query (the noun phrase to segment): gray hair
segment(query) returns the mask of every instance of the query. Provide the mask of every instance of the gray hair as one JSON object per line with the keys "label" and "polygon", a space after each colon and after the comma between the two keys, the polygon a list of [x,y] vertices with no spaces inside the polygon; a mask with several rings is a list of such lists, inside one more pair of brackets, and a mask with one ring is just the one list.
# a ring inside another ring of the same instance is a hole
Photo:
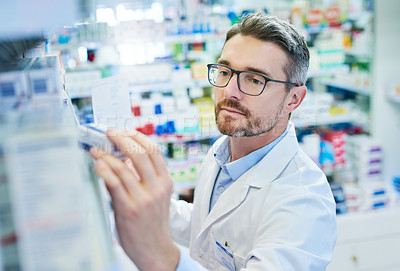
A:
{"label": "gray hair", "polygon": [[253,13],[241,18],[237,24],[233,25],[227,33],[225,43],[230,39],[237,34],[253,37],[263,41],[270,42],[278,46],[285,52],[288,58],[288,63],[282,68],[286,76],[286,80],[299,85],[305,85],[307,78],[307,74],[309,63],[309,51],[304,38],[292,25],[274,16],[259,12],[260,13]]}

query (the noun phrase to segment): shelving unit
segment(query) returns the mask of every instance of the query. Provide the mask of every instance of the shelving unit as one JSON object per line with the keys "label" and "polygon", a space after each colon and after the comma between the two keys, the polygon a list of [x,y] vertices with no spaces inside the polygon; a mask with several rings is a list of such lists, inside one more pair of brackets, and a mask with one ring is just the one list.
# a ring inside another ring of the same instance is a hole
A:
{"label": "shelving unit", "polygon": [[353,118],[349,115],[348,114],[334,115],[324,114],[326,115],[318,115],[316,119],[311,121],[307,121],[299,119],[294,119],[293,121],[297,129],[308,128],[306,127],[315,126],[323,126],[336,124],[343,123],[352,123],[354,122]]}
{"label": "shelving unit", "polygon": [[388,88],[388,84],[399,83],[399,72],[398,65],[400,62],[400,56],[398,52],[398,37],[392,34],[400,32],[400,22],[398,14],[394,11],[400,9],[400,2],[395,0],[388,1],[375,1],[376,10],[375,15],[376,16],[375,33],[374,69],[373,71],[374,77],[373,85],[374,89],[374,96],[371,104],[372,116],[372,133],[383,145],[385,162],[384,169],[384,179],[387,184],[391,186],[394,176],[400,176],[400,169],[399,165],[400,157],[400,146],[399,142],[400,134],[400,114],[398,101],[398,97],[393,100],[387,98]]}
{"label": "shelving unit", "polygon": [[94,48],[98,48],[102,46],[109,45],[114,46],[122,44],[136,44],[157,43],[176,44],[195,43],[199,43],[211,41],[222,40],[225,38],[225,33],[193,33],[195,34],[190,34],[170,35],[166,36],[156,37],[145,39],[141,38],[135,39],[128,39],[121,41],[116,42],[112,40],[96,41],[74,41],[67,43],[62,44],[56,43],[52,44],[53,49],[62,51],[65,50],[75,49],[82,46],[93,49]]}
{"label": "shelving unit", "polygon": [[324,84],[327,86],[331,87],[336,88],[347,91],[368,96],[371,94],[371,90],[367,88],[364,88],[354,84],[343,82],[342,82],[335,80],[323,80],[320,82]]}
{"label": "shelving unit", "polygon": [[[102,202],[104,188],[94,175],[90,175],[90,159],[77,148],[76,125],[72,112],[70,101],[63,91],[61,77],[61,64],[58,56],[43,55],[42,50],[44,33],[54,31],[54,27],[70,24],[87,12],[80,1],[34,1],[17,0],[0,2],[0,101],[4,101],[4,97],[15,98],[16,103],[8,108],[1,106],[0,117],[0,270],[61,270],[92,271],[117,270],[118,266],[112,248],[111,232],[105,214],[110,207]],[[28,62],[24,69],[16,70],[14,64]]]}
{"label": "shelving unit", "polygon": [[[74,50],[81,45],[88,48],[97,48],[103,44],[114,46],[123,43],[140,44],[149,43],[178,44],[185,45],[186,49],[188,44],[216,41],[223,42],[225,36],[221,33],[204,33],[169,35],[164,35],[151,37],[144,37],[138,36],[138,39],[124,38],[113,38],[113,31],[110,26],[105,35],[109,37],[109,40],[91,42],[83,40],[79,41],[73,40],[67,44],[53,45],[53,48],[61,49]],[[176,89],[188,89],[188,94],[190,89],[196,88],[201,89],[210,87],[207,80],[190,80],[178,86],[175,85],[173,80],[167,81],[163,79],[158,82],[144,83],[130,83],[129,88],[131,94],[138,95],[144,94],[149,95],[156,93],[163,94],[167,92],[173,95]],[[299,130],[304,129],[306,130],[313,126],[316,129],[321,126],[334,126],[338,124],[352,124],[360,126],[369,131],[369,123],[361,123],[351,114],[331,114],[327,112],[320,113],[319,110],[314,119],[295,119],[294,122]],[[327,32],[333,36],[334,47],[331,46],[332,42],[328,41],[318,47],[317,52],[323,54],[325,60],[327,60],[326,55],[339,53],[343,59],[345,54],[352,55],[360,55],[356,51],[348,49],[344,50],[341,42],[338,42],[337,37],[334,36],[337,31],[348,31],[341,27],[334,27],[324,24],[325,25],[306,27],[303,29],[311,40]],[[334,62],[321,63],[320,68],[311,70],[308,75],[310,81],[317,79],[335,76],[338,72],[349,73],[349,65],[346,63]],[[322,83],[327,86],[351,92],[360,95],[369,96],[369,90],[361,88],[355,85],[339,83],[332,79],[323,79]],[[90,88],[86,92],[82,92],[75,95],[71,95],[72,98],[82,98],[90,94]],[[189,54],[185,53],[185,58],[184,62],[188,61]],[[188,138],[195,138],[198,136],[193,136],[188,134]],[[119,37],[127,37],[130,35],[119,35]],[[177,61],[169,59],[168,61]],[[132,33],[137,33],[133,30]],[[99,37],[103,36],[100,33]]]}
{"label": "shelving unit", "polygon": [[336,73],[341,72],[348,72],[349,70],[348,66],[347,65],[343,65],[341,66],[336,67],[332,68],[323,68],[316,70],[309,70],[307,76],[310,80],[310,78],[319,77],[334,76]]}
{"label": "shelving unit", "polygon": [[[398,82],[399,75],[398,70],[398,64],[400,60],[398,52],[398,37],[392,34],[400,31],[400,23],[396,10],[400,9],[400,2],[395,0],[387,1],[374,1],[374,53],[371,57],[374,64],[372,71],[371,112],[371,135],[381,143],[384,152],[383,182],[390,188],[393,176],[400,175],[399,159],[400,147],[399,141],[400,135],[400,113],[398,103],[387,95],[387,84],[391,82]],[[328,271],[348,270],[371,271],[379,270],[392,271],[399,271],[400,261],[397,253],[400,249],[400,209],[397,196],[397,201],[392,201],[393,208],[377,210],[364,213],[352,213],[338,217],[338,234],[339,238],[335,249],[332,262],[328,267]]]}
{"label": "shelving unit", "polygon": [[[129,85],[130,92],[133,93],[138,93],[147,92],[151,90],[155,92],[161,92],[170,91],[174,89],[174,85],[169,81],[165,82],[161,82],[145,84],[135,85],[137,84],[131,85],[133,84]],[[210,87],[209,81],[205,80],[193,80],[182,86],[179,87],[187,88],[200,87],[198,88]]]}
{"label": "shelving unit", "polygon": [[363,59],[370,61],[373,57],[373,56],[372,52],[366,51],[359,51],[352,49],[348,49],[344,52],[348,55]]}

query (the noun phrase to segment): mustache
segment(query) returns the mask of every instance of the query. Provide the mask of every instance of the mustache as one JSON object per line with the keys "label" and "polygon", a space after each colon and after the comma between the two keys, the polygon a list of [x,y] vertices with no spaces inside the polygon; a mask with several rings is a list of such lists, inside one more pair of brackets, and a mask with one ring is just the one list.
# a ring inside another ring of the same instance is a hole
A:
{"label": "mustache", "polygon": [[245,107],[238,102],[239,101],[229,99],[225,99],[223,100],[222,100],[216,105],[215,110],[216,114],[221,111],[222,107],[228,107],[239,111],[247,117],[249,117],[251,114],[250,110]]}

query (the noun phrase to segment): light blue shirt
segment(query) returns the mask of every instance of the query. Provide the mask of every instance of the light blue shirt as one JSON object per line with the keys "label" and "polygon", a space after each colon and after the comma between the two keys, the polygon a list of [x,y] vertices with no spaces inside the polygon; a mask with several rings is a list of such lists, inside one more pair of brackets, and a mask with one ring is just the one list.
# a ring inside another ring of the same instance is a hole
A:
{"label": "light blue shirt", "polygon": [[266,156],[272,148],[278,144],[287,133],[288,131],[289,124],[288,124],[285,131],[276,139],[267,145],[261,148],[256,150],[241,158],[232,162],[229,162],[231,158],[231,152],[229,136],[215,151],[214,156],[217,163],[220,167],[219,173],[217,174],[213,189],[210,200],[210,205],[209,212],[213,208],[215,204],[224,191],[234,182],[247,171],[259,162],[262,158]]}
{"label": "light blue shirt", "polygon": [[201,266],[201,265],[191,258],[187,252],[180,249],[180,258],[176,271],[195,271],[204,270]]}

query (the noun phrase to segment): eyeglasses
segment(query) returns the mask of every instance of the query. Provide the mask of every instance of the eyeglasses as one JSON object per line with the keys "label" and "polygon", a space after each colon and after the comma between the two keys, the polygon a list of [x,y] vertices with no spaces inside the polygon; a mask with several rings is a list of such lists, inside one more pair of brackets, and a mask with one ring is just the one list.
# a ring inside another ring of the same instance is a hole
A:
{"label": "eyeglasses", "polygon": [[225,65],[219,64],[208,64],[208,79],[211,85],[218,87],[226,87],[235,73],[237,76],[237,81],[239,89],[242,93],[252,96],[257,96],[261,95],[264,90],[266,85],[269,81],[274,82],[295,86],[299,85],[294,83],[284,81],[274,80],[267,77],[261,74],[255,72],[247,71],[238,71],[231,68]]}

